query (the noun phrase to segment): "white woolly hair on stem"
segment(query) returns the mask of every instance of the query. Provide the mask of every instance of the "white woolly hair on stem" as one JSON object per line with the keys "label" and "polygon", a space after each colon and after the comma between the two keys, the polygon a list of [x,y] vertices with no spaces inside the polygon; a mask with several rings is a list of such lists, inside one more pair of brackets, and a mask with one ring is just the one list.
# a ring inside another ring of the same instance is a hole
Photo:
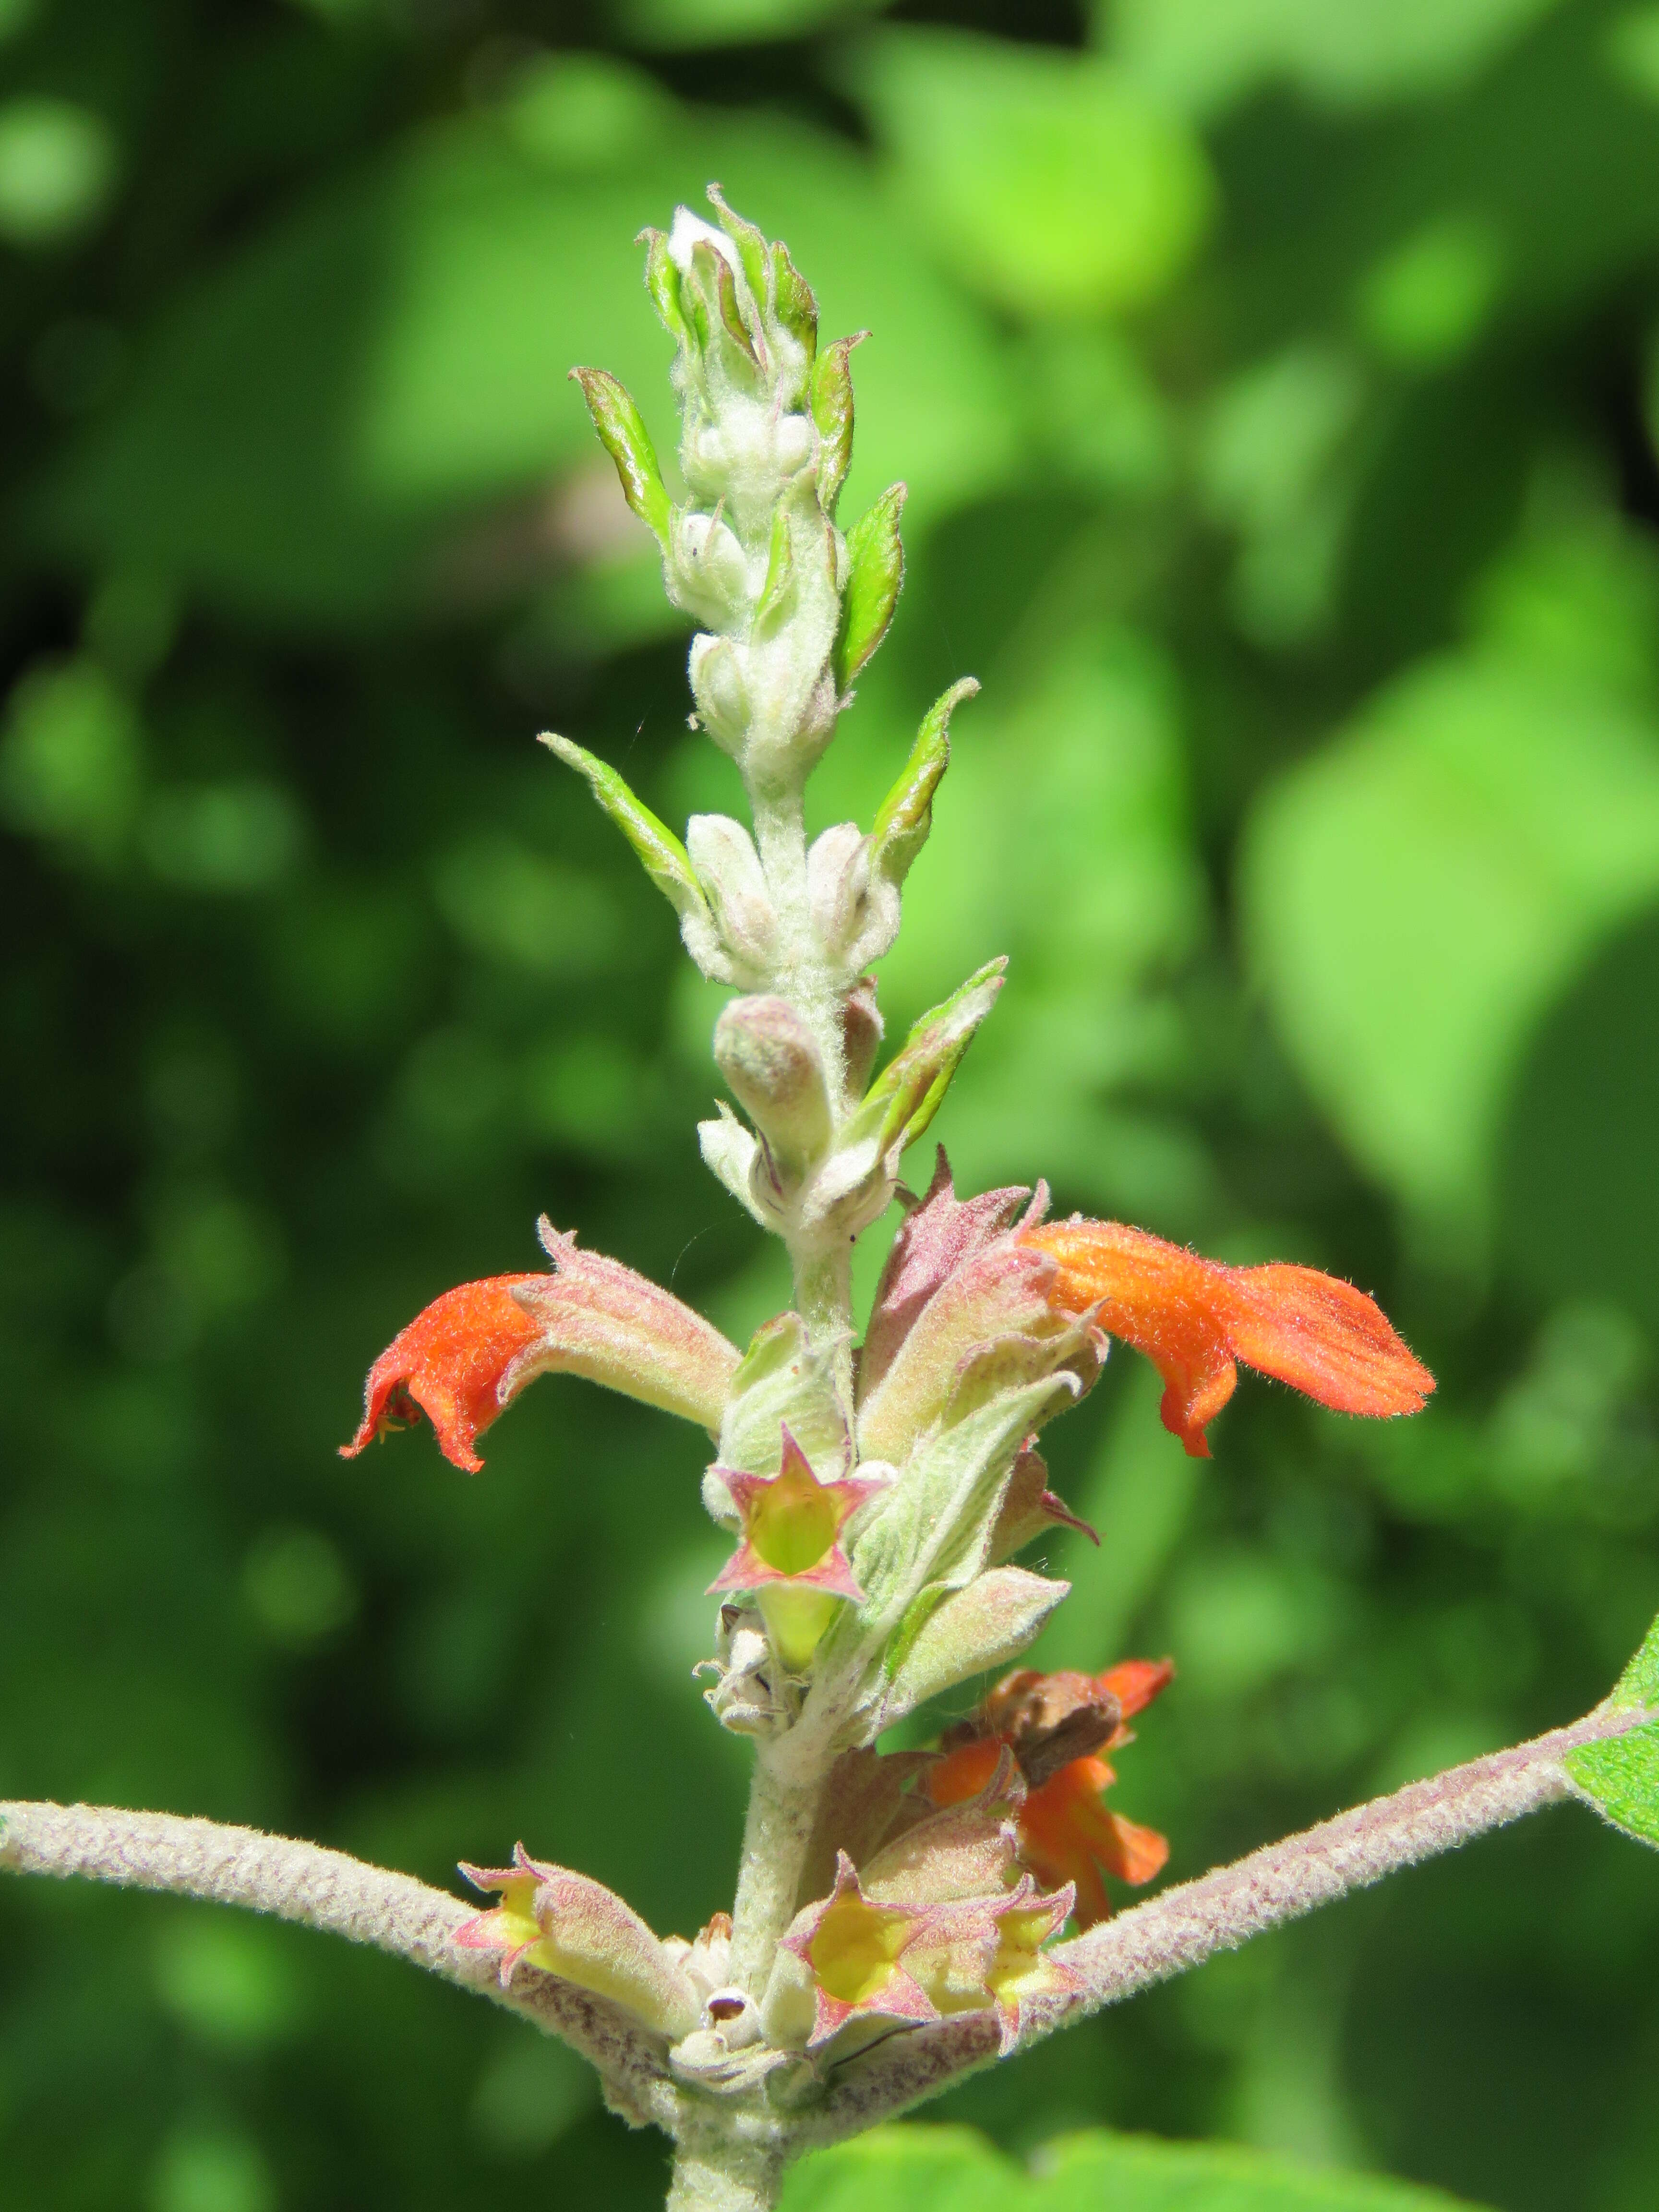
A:
{"label": "white woolly hair on stem", "polygon": [[675,2125],[678,2097],[667,2076],[663,2048],[619,2008],[568,1982],[539,1973],[522,1974],[504,1991],[495,1955],[456,1945],[453,1933],[477,1909],[411,1876],[378,1868],[321,1845],[204,1820],[94,1806],[0,1802],[0,1870],[94,1880],[244,1907],[369,1945],[501,2004],[570,2043],[599,2071],[610,2106],[631,2124]]}

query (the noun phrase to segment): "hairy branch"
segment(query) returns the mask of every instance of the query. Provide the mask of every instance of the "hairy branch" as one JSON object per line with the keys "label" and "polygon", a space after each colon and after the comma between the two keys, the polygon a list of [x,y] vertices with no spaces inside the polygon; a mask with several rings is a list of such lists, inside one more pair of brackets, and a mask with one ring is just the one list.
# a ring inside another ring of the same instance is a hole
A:
{"label": "hairy branch", "polygon": [[569,1983],[538,1972],[521,1977],[509,1991],[501,1989],[493,1955],[456,1947],[453,1933],[473,1910],[462,1900],[404,1875],[368,1865],[324,1846],[199,1819],[52,1802],[0,1802],[0,1870],[64,1877],[81,1876],[124,1886],[183,1894],[264,1912],[377,1948],[507,2008],[568,2041],[595,2066],[613,2109],[631,2124],[674,2126],[678,2102],[659,2045],[618,2008]]}
{"label": "hairy branch", "polygon": [[[1070,1996],[1032,2005],[1023,2024],[1020,2048],[1346,1893],[1558,1801],[1571,1793],[1561,1759],[1579,1745],[1622,1734],[1659,1717],[1638,1709],[1603,1707],[1569,1727],[1413,1784],[1168,1892],[1095,1928],[1050,1954],[1080,1975],[1083,1986]],[[993,2016],[976,2012],[933,2027],[900,2032],[848,2065],[806,2126],[802,2148],[842,2139],[913,2105],[996,2058],[998,2037]]]}

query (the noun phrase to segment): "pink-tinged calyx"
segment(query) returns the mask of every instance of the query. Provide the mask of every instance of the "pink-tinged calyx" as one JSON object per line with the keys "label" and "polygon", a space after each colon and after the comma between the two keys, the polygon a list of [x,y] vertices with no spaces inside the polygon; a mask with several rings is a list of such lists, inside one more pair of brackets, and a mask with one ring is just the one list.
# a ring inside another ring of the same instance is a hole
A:
{"label": "pink-tinged calyx", "polygon": [[461,1871],[476,1887],[499,1893],[501,1903],[457,1927],[451,1940],[462,1948],[496,1954],[501,1985],[507,1988],[520,1966],[534,1966],[611,1999],[659,2033],[677,2039],[696,2027],[701,2008],[698,1991],[679,1962],[637,1914],[604,1885],[565,1868],[532,1860],[520,1843],[511,1868],[485,1870],[463,1863]]}
{"label": "pink-tinged calyx", "polygon": [[839,1853],[836,1882],[830,1896],[799,1914],[779,1947],[801,1961],[811,1980],[815,2014],[807,2042],[808,2051],[820,2047],[852,2020],[877,2016],[921,2023],[939,2018],[938,2008],[902,1963],[912,1946],[926,1940],[937,1914],[902,1905],[878,1904],[866,1898],[851,1860]]}
{"label": "pink-tinged calyx", "polygon": [[786,1425],[782,1425],[781,1471],[772,1478],[724,1468],[717,1470],[741,1516],[742,1541],[709,1589],[709,1595],[753,1591],[785,1664],[798,1671],[808,1662],[839,1601],[864,1596],[840,1538],[848,1522],[884,1485],[876,1479],[849,1476],[822,1482]]}

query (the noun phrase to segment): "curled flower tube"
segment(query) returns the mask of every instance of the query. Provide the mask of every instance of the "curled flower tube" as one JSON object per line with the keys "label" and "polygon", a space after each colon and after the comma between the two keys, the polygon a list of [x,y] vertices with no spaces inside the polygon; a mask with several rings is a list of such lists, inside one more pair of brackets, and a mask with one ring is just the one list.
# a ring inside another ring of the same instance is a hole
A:
{"label": "curled flower tube", "polygon": [[368,1443],[426,1413],[446,1458],[469,1473],[483,1468],[476,1441],[531,1379],[545,1372],[571,1371],[716,1431],[739,1355],[721,1334],[672,1294],[617,1261],[578,1249],[574,1235],[560,1233],[544,1216],[538,1231],[553,1264],[551,1273],[500,1276],[457,1286],[432,1302],[398,1335],[369,1370],[362,1422],[341,1455],[355,1457]]}
{"label": "curled flower tube", "polygon": [[840,1537],[848,1520],[884,1485],[874,1478],[848,1477],[822,1483],[785,1424],[780,1472],[773,1478],[721,1468],[716,1471],[741,1516],[742,1541],[708,1594],[753,1591],[775,1645],[787,1667],[798,1673],[808,1664],[840,1601],[863,1597]]}
{"label": "curled flower tube", "polygon": [[1124,1721],[1151,1702],[1174,1676],[1170,1662],[1130,1661],[1095,1675],[1018,1670],[1000,1681],[976,1713],[946,1738],[944,1756],[925,1773],[922,1785],[935,1805],[957,1804],[983,1790],[1009,1751],[1030,1785],[1016,1813],[1018,1856],[1047,1885],[1074,1885],[1075,1917],[1083,1929],[1110,1915],[1106,1875],[1137,1887],[1152,1880],[1167,1862],[1166,1838],[1108,1808],[1103,1796],[1116,1776],[1102,1754],[1133,1740]]}
{"label": "curled flower tube", "polygon": [[1165,1382],[1160,1417],[1191,1456],[1210,1456],[1205,1429],[1230,1400],[1237,1383],[1237,1361],[1281,1380],[1328,1407],[1359,1415],[1388,1416],[1419,1412],[1435,1384],[1370,1297],[1344,1281],[1308,1267],[1282,1263],[1239,1268],[1209,1261],[1137,1228],[1079,1218],[1021,1230],[1018,1243],[1055,1261],[1059,1270],[1050,1302],[1067,1314],[1089,1314],[1098,1327],[1150,1357]]}

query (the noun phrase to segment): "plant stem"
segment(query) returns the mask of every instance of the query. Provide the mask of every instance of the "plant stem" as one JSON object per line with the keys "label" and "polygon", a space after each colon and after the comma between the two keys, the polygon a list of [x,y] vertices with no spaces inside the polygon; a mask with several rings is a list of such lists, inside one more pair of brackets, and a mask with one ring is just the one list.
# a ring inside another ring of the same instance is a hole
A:
{"label": "plant stem", "polygon": [[666,2212],[771,2212],[778,2201],[782,2184],[783,2158],[776,2143],[752,2144],[724,2129],[705,2136],[689,2128],[677,2144]]}
{"label": "plant stem", "polygon": [[802,1871],[818,1814],[823,1787],[833,1755],[820,1730],[799,1725],[789,1734],[757,1745],[734,1906],[731,1970],[732,1980],[759,2001],[763,1995],[778,1940],[793,1917]]}
{"label": "plant stem", "polygon": [[502,1990],[494,1956],[454,1944],[454,1931],[476,1909],[406,1875],[374,1867],[322,1846],[205,1820],[107,1808],[15,1802],[0,1803],[0,1870],[63,1877],[77,1876],[245,1907],[373,1946],[504,2006],[566,2039],[596,2067],[612,2108],[635,2124],[675,2125],[680,2104],[659,2044],[617,2007],[572,1984],[536,1973]]}

